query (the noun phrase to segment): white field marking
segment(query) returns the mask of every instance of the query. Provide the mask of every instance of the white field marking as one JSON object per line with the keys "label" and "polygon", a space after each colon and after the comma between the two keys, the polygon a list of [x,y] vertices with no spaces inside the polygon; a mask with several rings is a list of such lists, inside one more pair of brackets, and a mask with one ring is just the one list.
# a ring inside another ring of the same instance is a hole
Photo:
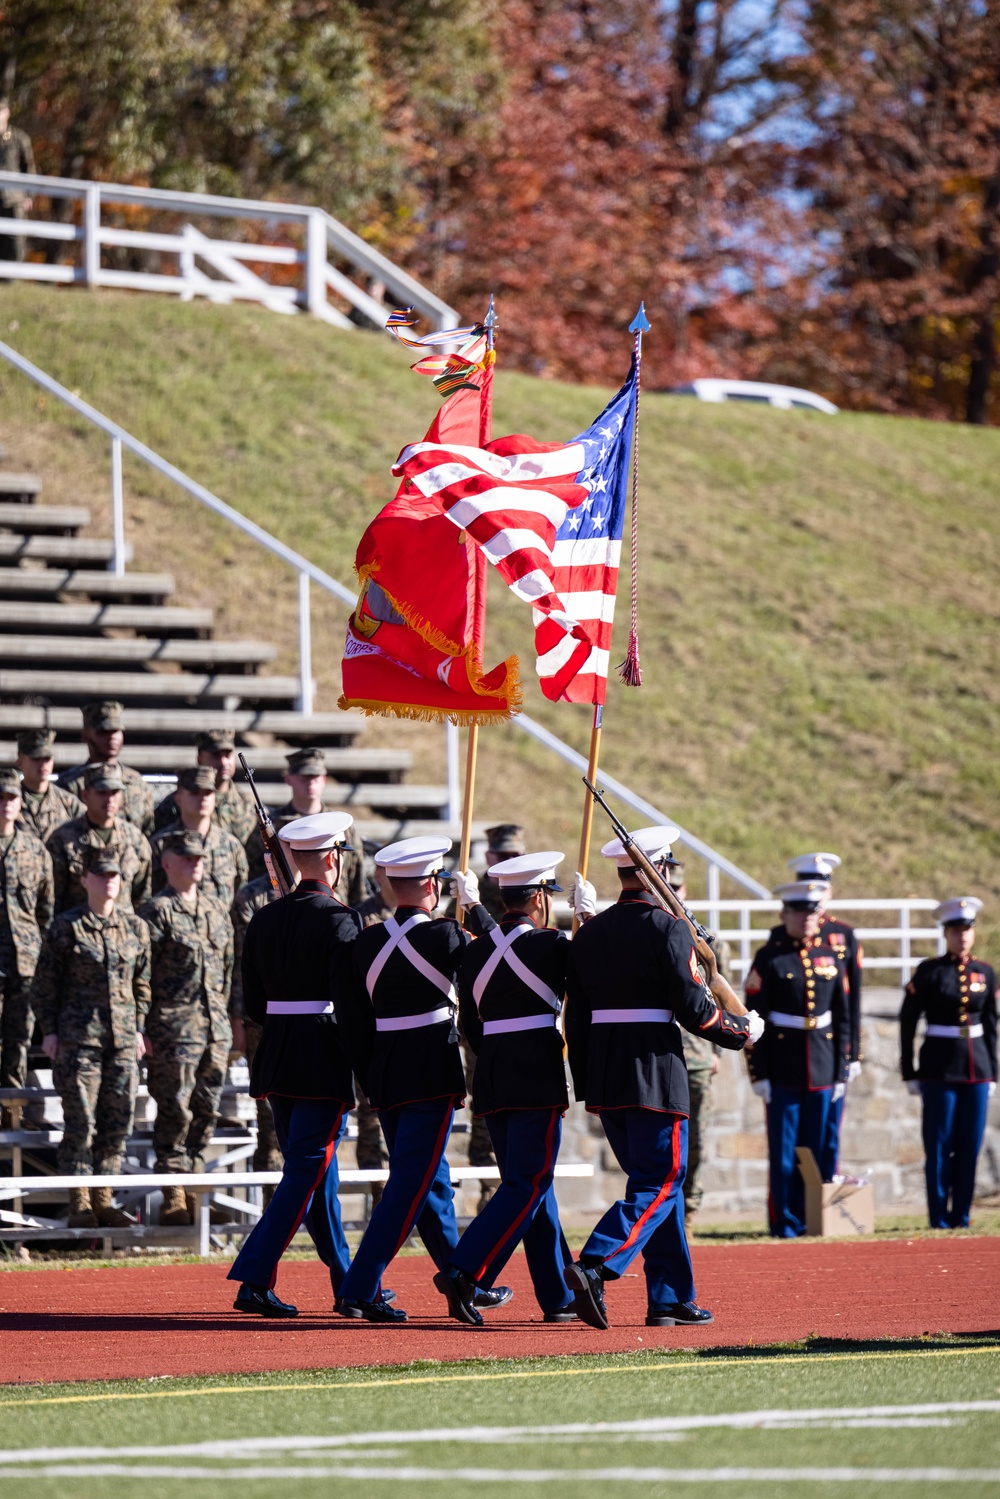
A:
{"label": "white field marking", "polygon": [[[81,1468],[77,1465],[52,1465],[34,1470],[36,1476],[78,1479],[82,1476],[163,1479],[260,1481],[273,1484],[275,1480],[323,1477],[372,1481],[494,1483],[586,1482],[687,1483],[861,1482],[872,1483],[1000,1483],[1000,1469],[921,1468],[705,1468],[631,1467],[588,1469],[386,1468],[361,1466],[313,1467],[244,1467],[229,1469],[206,1467],[138,1467],[109,1463]],[[23,1476],[23,1470],[0,1468],[0,1479]]]}
{"label": "white field marking", "polygon": [[558,1437],[584,1437],[620,1433],[642,1435],[689,1432],[707,1429],[773,1429],[775,1423],[807,1429],[812,1425],[856,1419],[896,1421],[900,1419],[1000,1413],[1000,1400],[923,1403],[903,1406],[829,1407],[653,1417],[630,1421],[561,1423],[549,1425],[483,1426],[384,1431],[318,1436],[241,1437],[159,1446],[38,1448],[0,1450],[0,1464],[13,1465],[74,1461],[98,1462],[102,1459],[199,1457],[221,1459],[262,1457],[271,1452],[324,1452],[377,1445],[408,1446],[416,1444],[447,1443],[478,1445]]}

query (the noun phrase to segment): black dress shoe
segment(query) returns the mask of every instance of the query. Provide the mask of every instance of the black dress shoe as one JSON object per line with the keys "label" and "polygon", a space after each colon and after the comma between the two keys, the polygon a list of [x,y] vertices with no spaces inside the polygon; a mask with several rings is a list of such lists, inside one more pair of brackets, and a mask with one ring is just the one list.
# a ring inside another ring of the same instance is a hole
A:
{"label": "black dress shoe", "polygon": [[406,1323],[408,1319],[406,1312],[385,1301],[384,1297],[378,1300],[370,1302],[337,1298],[334,1305],[335,1312],[346,1318],[381,1324],[395,1324]]}
{"label": "black dress shoe", "polygon": [[387,1304],[393,1304],[397,1300],[395,1291],[389,1288],[382,1288],[380,1295],[380,1299]]}
{"label": "black dress shoe", "polygon": [[513,1288],[506,1286],[496,1286],[488,1290],[476,1288],[473,1305],[480,1310],[491,1310],[507,1304],[513,1299],[514,1293]]}
{"label": "black dress shoe", "polygon": [[543,1322],[548,1323],[569,1323],[578,1320],[578,1315],[574,1305],[570,1305],[563,1308],[543,1313]]}
{"label": "black dress shoe", "polygon": [[576,1315],[587,1324],[599,1330],[607,1330],[609,1325],[603,1294],[603,1283],[597,1270],[577,1262],[569,1265],[564,1271],[564,1280],[573,1292]]}
{"label": "black dress shoe", "polygon": [[661,1306],[649,1305],[645,1321],[647,1326],[704,1325],[712,1323],[715,1319],[710,1311],[700,1308],[693,1302],[686,1303],[672,1303]]}
{"label": "black dress shoe", "polygon": [[242,1283],[233,1305],[236,1310],[269,1318],[295,1318],[298,1314],[298,1309],[294,1305],[282,1302],[270,1288],[250,1283]]}
{"label": "black dress shoe", "polygon": [[434,1285],[446,1298],[451,1317],[462,1324],[472,1326],[483,1326],[483,1319],[474,1304],[476,1297],[476,1283],[460,1271],[452,1269],[437,1273],[434,1277]]}

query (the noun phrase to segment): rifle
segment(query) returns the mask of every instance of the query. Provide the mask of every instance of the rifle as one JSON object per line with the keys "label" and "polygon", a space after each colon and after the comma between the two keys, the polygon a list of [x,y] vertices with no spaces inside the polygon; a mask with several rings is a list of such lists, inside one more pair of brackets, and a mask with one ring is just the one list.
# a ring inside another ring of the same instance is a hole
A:
{"label": "rifle", "polygon": [[294,888],[295,881],[286,856],[269,813],[262,801],[254,781],[253,774],[242,752],[239,752],[237,757],[253,797],[264,851],[264,862],[275,895],[279,897],[286,895]]}
{"label": "rifle", "polygon": [[746,1007],[719,971],[711,935],[680,900],[667,882],[660,875],[625,827],[608,806],[603,795],[585,774],[583,781],[594,799],[608,815],[616,834],[632,857],[642,883],[667,911],[687,924],[691,932],[696,954],[707,970],[709,989],[719,1006],[731,1014],[739,1016],[747,1014]]}

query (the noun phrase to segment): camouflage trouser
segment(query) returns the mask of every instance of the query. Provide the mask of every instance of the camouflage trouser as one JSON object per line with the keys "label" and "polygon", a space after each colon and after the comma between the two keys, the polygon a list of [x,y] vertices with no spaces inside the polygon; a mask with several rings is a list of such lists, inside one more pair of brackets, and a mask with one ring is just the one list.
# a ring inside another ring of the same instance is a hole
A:
{"label": "camouflage trouser", "polygon": [[122,1164],[124,1143],[131,1130],[138,1076],[134,1045],[117,1049],[110,1038],[105,1042],[67,1043],[61,1039],[53,1073],[54,1085],[61,1097],[64,1117],[63,1138],[56,1154],[62,1174],[119,1174]]}
{"label": "camouflage trouser", "polygon": [[703,1196],[701,1181],[701,1172],[704,1144],[704,1135],[711,1113],[711,1094],[712,1074],[707,1068],[689,1071],[688,1077],[690,1098],[690,1110],[688,1136],[688,1158],[683,1193],[686,1213],[694,1213],[700,1208]]}
{"label": "camouflage trouser", "polygon": [[14,955],[0,949],[0,1087],[25,1087],[28,1049],[34,1022],[34,1018],[30,1005],[31,983],[18,977]]}
{"label": "camouflage trouser", "polygon": [[[257,1145],[252,1159],[253,1169],[257,1171],[280,1171],[283,1166],[283,1158],[278,1143],[270,1106],[266,1099],[258,1099],[256,1103],[257,1117]],[[246,1058],[248,1066],[252,1066],[253,1059],[262,1035],[263,1027],[245,1018],[246,1048]]]}
{"label": "camouflage trouser", "polygon": [[213,1134],[219,1115],[219,1105],[231,1048],[229,1042],[183,1039],[154,1035],[153,1054],[148,1063],[148,1088],[158,1107],[153,1129],[156,1170],[178,1172],[200,1169],[204,1151]]}
{"label": "camouflage trouser", "polygon": [[[477,1118],[473,1115],[470,1132],[468,1158],[471,1166],[491,1166],[496,1164],[491,1141],[486,1123],[485,1117]],[[472,1096],[476,1057],[462,1036],[462,1046],[464,1059],[467,1090],[470,1100]]]}
{"label": "camouflage trouser", "polygon": [[356,1165],[359,1170],[375,1170],[384,1168],[388,1158],[384,1148],[377,1112],[355,1079],[355,1086],[358,1100],[356,1113],[358,1132],[356,1144]]}

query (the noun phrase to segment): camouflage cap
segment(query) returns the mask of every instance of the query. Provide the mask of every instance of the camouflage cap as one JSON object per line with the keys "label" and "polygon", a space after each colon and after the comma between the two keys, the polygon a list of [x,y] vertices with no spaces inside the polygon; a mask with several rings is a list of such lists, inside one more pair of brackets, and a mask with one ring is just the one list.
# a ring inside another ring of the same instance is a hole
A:
{"label": "camouflage cap", "polygon": [[197,792],[216,791],[216,778],[215,771],[209,766],[196,766],[185,767],[179,774],[177,784],[178,790]]}
{"label": "camouflage cap", "polygon": [[235,733],[228,729],[215,729],[199,733],[196,738],[196,747],[199,752],[208,752],[215,753],[225,751],[232,751],[236,749],[236,742]]}
{"label": "camouflage cap", "polygon": [[82,713],[84,727],[103,730],[124,729],[124,708],[122,702],[111,700],[101,700],[87,703],[83,706]]}
{"label": "camouflage cap", "polygon": [[51,757],[56,736],[55,732],[49,729],[35,728],[20,731],[17,735],[17,749],[19,754],[32,758],[46,758]]}
{"label": "camouflage cap", "polygon": [[486,829],[487,846],[489,851],[511,855],[523,855],[526,851],[524,839],[524,829],[521,825],[509,824],[502,824]]}
{"label": "camouflage cap", "polygon": [[0,767],[0,794],[21,794],[21,775],[16,769],[8,767]]}
{"label": "camouflage cap", "polygon": [[325,774],[326,768],[324,751],[317,747],[309,747],[295,750],[286,756],[288,773],[306,775]]}
{"label": "camouflage cap", "polygon": [[178,829],[167,834],[160,843],[161,854],[176,854],[186,857],[205,857],[205,845],[196,831],[184,829]]}
{"label": "camouflage cap", "polygon": [[84,874],[96,873],[101,874],[121,874],[121,861],[119,852],[116,848],[105,845],[85,845],[82,852],[82,862]]}
{"label": "camouflage cap", "polygon": [[117,764],[110,762],[92,762],[85,767],[83,783],[86,790],[95,789],[107,791],[124,791],[124,783]]}

